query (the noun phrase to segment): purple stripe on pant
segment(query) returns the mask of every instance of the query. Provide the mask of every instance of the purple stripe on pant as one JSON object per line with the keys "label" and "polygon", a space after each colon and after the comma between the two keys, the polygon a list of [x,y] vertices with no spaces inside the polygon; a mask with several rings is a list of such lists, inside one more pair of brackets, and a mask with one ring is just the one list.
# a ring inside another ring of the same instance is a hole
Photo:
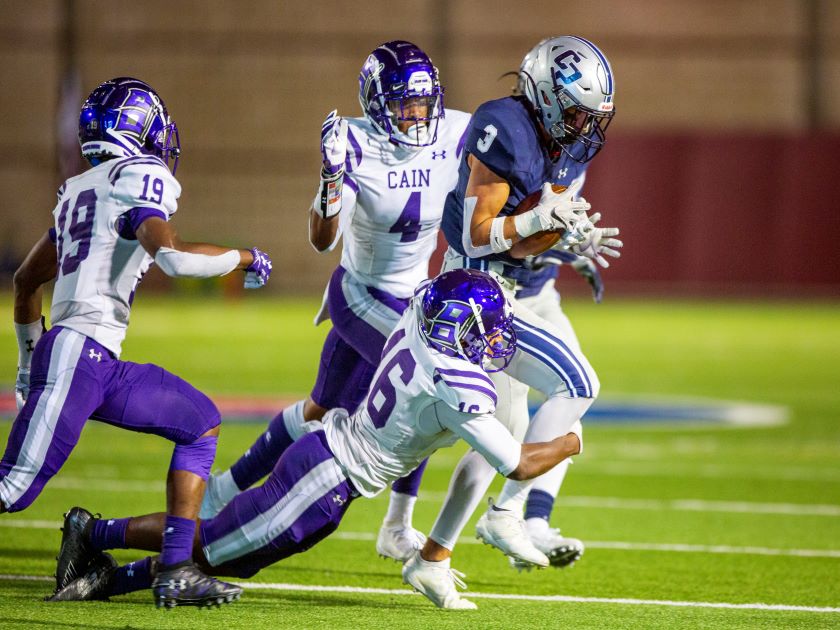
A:
{"label": "purple stripe on pant", "polygon": [[[326,481],[319,482],[312,479],[313,472],[324,463],[338,468],[323,431],[317,431],[303,436],[285,452],[264,484],[238,495],[214,518],[200,523],[201,540],[209,561],[214,562],[213,551],[228,540],[242,551],[230,551],[229,546],[225,555],[231,557],[215,565],[218,574],[248,578],[263,568],[289,556],[309,549],[336,529],[344,515],[349,504],[358,494],[343,473]],[[265,543],[258,547],[250,541],[263,539]],[[278,528],[280,534],[272,536],[272,530]]]}
{"label": "purple stripe on pant", "polygon": [[0,469],[0,495],[9,511],[19,511],[31,504],[51,477],[57,473],[77,443],[82,429],[89,418],[131,430],[158,435],[179,444],[189,444],[220,423],[220,415],[214,404],[203,394],[181,379],[152,364],[142,365],[118,360],[105,348],[90,338],[61,327],[55,327],[44,335],[36,346],[33,356],[30,396],[14,422]]}

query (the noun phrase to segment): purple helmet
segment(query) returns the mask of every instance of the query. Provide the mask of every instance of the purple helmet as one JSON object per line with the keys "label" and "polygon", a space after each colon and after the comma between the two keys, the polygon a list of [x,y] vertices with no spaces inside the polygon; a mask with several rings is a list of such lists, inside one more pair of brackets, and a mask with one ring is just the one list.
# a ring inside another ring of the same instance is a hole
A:
{"label": "purple helmet", "polygon": [[124,157],[141,154],[156,155],[169,165],[170,158],[174,159],[171,169],[174,175],[180,153],[179,137],[176,125],[170,118],[162,100],[148,84],[137,79],[126,77],[118,77],[102,83],[89,96],[83,105],[79,121],[79,140],[83,155],[93,166],[110,157]]}
{"label": "purple helmet", "polygon": [[[359,97],[362,110],[373,125],[389,136],[393,143],[416,147],[431,145],[436,141],[438,121],[444,117],[443,94],[444,90],[439,81],[438,72],[427,55],[418,46],[406,41],[396,40],[382,44],[371,53],[362,67],[359,78],[360,88]],[[402,133],[398,127],[399,122],[412,122],[412,126]],[[419,106],[426,108],[425,114],[421,114],[415,109]]]}
{"label": "purple helmet", "polygon": [[[486,273],[469,269],[456,269],[441,274],[429,283],[418,306],[421,333],[430,346],[446,354],[460,356],[490,372],[499,371],[508,365],[516,348],[516,338],[513,326],[513,314],[498,282]],[[490,364],[494,360],[502,360],[502,366]]]}

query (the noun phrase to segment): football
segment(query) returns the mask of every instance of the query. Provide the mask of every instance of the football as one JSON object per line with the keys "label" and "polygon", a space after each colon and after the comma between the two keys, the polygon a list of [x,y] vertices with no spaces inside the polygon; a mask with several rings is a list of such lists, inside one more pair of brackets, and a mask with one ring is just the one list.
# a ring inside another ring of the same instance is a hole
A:
{"label": "football", "polygon": [[[514,244],[509,252],[511,257],[517,259],[522,259],[528,256],[536,255],[544,252],[553,246],[560,240],[561,234],[556,231],[540,231]],[[542,190],[540,189],[526,196],[517,206],[511,216],[516,216],[526,212],[536,206],[540,199]],[[568,187],[555,184],[551,186],[556,194],[562,192]]]}

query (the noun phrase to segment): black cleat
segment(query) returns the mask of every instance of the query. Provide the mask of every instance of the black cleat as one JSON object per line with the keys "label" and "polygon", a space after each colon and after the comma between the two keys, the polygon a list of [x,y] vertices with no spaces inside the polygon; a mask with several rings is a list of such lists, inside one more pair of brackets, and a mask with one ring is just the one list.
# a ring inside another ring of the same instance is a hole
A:
{"label": "black cleat", "polygon": [[176,606],[218,606],[240,599],[242,588],[216,579],[206,575],[191,562],[187,561],[170,567],[162,567],[152,585],[152,589],[156,607],[161,608],[172,608]]}
{"label": "black cleat", "polygon": [[84,574],[69,583],[57,591],[51,596],[47,597],[46,601],[54,602],[61,601],[107,601],[111,579],[119,565],[110,554],[100,552],[93,558]]}
{"label": "black cleat", "polygon": [[64,516],[63,532],[60,550],[57,557],[56,584],[56,593],[82,575],[87,569],[93,559],[97,556],[97,552],[89,545],[86,534],[95,519],[92,513],[80,507],[72,507]]}

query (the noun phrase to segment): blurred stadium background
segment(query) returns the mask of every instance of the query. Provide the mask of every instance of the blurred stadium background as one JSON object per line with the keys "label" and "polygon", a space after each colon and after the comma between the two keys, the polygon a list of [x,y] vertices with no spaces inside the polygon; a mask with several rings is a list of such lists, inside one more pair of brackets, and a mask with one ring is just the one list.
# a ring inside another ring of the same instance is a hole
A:
{"label": "blurred stadium background", "polygon": [[[319,125],[333,107],[346,116],[359,116],[356,76],[368,52],[382,41],[403,37],[424,46],[440,68],[448,106],[468,111],[509,91],[513,80],[499,76],[516,68],[524,53],[544,35],[572,32],[594,40],[610,57],[617,79],[617,116],[609,132],[607,149],[592,163],[586,197],[622,230],[626,246],[622,260],[607,272],[608,291],[694,294],[837,295],[840,290],[840,177],[840,3],[831,0],[606,0],[596,3],[562,3],[546,0],[422,0],[382,4],[373,0],[304,2],[197,0],[128,2],[104,0],[35,0],[0,4],[0,73],[2,108],[0,183],[0,268],[6,277],[49,223],[55,187],[77,168],[76,118],[81,101],[102,79],[131,74],[152,83],[164,98],[181,131],[183,155],[178,174],[184,189],[177,221],[184,235],[264,247],[278,263],[270,291],[318,294],[337,257],[314,255],[305,239],[305,216],[317,182]],[[575,281],[566,290],[585,291]],[[159,276],[146,284],[166,284]]]}

